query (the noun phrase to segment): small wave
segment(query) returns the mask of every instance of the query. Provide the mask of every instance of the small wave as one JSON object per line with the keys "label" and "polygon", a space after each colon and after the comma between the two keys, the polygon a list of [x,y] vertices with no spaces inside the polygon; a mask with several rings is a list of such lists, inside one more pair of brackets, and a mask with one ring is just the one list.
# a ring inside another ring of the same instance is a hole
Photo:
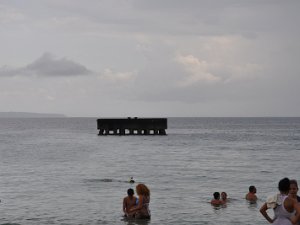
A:
{"label": "small wave", "polygon": [[4,224],[0,224],[1,225],[21,225],[17,223],[2,223]]}
{"label": "small wave", "polygon": [[262,171],[259,172],[263,173],[273,173],[271,171],[267,171],[262,170]]}
{"label": "small wave", "polygon": [[113,179],[109,179],[105,178],[106,179],[95,179],[96,182],[114,182],[114,180]]}
{"label": "small wave", "polygon": [[42,219],[39,218],[29,218],[25,220],[32,221],[38,221]]}
{"label": "small wave", "polygon": [[108,178],[104,178],[102,179],[85,179],[84,182],[91,183],[98,183],[105,182],[103,183],[118,182],[125,183],[129,183],[128,179],[127,181],[114,179]]}

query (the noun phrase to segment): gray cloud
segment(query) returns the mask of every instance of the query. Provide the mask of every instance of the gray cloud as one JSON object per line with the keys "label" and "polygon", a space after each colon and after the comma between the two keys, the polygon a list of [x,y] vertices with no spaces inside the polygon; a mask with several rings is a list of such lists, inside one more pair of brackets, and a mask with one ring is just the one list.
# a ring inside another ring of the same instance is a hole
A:
{"label": "gray cloud", "polygon": [[44,53],[41,57],[24,67],[18,68],[10,68],[5,66],[0,69],[0,76],[17,76],[15,75],[22,76],[28,76],[32,75],[37,76],[55,77],[64,76],[76,76],[87,75],[93,73],[84,66],[71,60],[64,58],[58,59],[54,58],[54,56],[49,53]]}

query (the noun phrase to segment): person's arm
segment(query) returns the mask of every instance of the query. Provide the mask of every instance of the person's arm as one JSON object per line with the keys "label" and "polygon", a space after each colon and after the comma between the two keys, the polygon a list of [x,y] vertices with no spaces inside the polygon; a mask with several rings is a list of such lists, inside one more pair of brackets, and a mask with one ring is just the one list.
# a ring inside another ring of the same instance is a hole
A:
{"label": "person's arm", "polygon": [[271,219],[267,213],[268,207],[267,209],[267,205],[265,202],[264,205],[260,208],[260,212],[269,223],[273,223],[274,221],[275,220]]}
{"label": "person's arm", "polygon": [[123,201],[123,212],[126,213],[126,198],[124,198]]}
{"label": "person's arm", "polygon": [[255,201],[257,201],[257,197],[258,196],[254,195],[255,197]]}
{"label": "person's arm", "polygon": [[299,220],[300,222],[300,204],[296,201],[294,201],[293,206],[296,212],[295,214],[291,219],[292,224],[296,224],[294,225],[298,224]]}
{"label": "person's arm", "polygon": [[139,195],[139,198],[138,205],[134,207],[131,209],[130,208],[130,212],[134,212],[139,210],[143,208],[143,196],[141,195]]}

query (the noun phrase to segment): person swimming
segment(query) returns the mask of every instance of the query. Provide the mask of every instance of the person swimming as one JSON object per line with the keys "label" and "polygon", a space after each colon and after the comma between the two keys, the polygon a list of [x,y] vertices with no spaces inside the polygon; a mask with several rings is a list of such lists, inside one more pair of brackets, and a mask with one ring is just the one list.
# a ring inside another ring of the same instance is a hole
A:
{"label": "person swimming", "polygon": [[252,203],[255,203],[257,200],[256,191],[257,193],[256,187],[252,185],[249,187],[249,192],[246,194],[245,199]]}
{"label": "person swimming", "polygon": [[225,203],[226,203],[228,199],[227,194],[226,192],[222,192],[221,195],[221,200]]}
{"label": "person swimming", "polygon": [[132,176],[129,181],[129,183],[135,183],[135,181]]}
{"label": "person swimming", "polygon": [[214,198],[211,200],[211,204],[215,206],[223,205],[225,202],[220,199],[220,193],[218,192],[214,192],[213,195]]}

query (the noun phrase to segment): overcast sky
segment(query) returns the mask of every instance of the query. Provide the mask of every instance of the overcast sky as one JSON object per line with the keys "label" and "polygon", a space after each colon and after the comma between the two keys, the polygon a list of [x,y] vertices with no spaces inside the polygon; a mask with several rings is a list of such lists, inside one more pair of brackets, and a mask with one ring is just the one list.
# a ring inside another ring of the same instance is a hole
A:
{"label": "overcast sky", "polygon": [[147,117],[198,116],[300,116],[300,0],[293,0],[121,0],[0,0],[0,111],[13,111],[51,113],[60,113],[70,116],[122,117],[132,116]]}

